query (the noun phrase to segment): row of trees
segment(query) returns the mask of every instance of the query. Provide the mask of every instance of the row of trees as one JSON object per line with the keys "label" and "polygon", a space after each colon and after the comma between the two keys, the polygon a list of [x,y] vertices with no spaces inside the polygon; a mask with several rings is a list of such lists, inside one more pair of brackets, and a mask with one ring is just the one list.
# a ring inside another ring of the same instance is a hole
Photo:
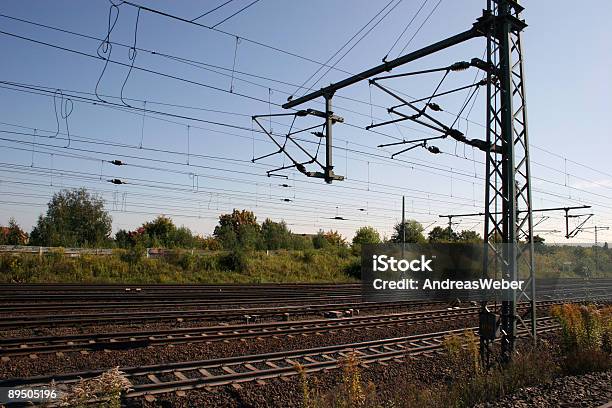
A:
{"label": "row of trees", "polygon": [[[212,235],[208,237],[195,236],[186,226],[177,227],[169,217],[160,216],[133,231],[120,230],[111,238],[112,219],[105,209],[103,200],[84,189],[58,191],[50,200],[46,214],[40,216],[29,236],[30,245],[74,247],[102,247],[115,246],[123,248],[137,247],[196,248],[215,250],[240,248],[248,250],[304,249],[311,248],[319,249],[329,247],[348,247],[350,243],[336,231],[320,231],[315,235],[293,234],[284,221],[278,222],[266,219],[260,224],[253,212],[246,210],[235,210],[231,213],[221,215]],[[390,240],[381,236],[374,228],[367,226],[358,229],[350,244],[356,246],[386,242],[403,242],[414,243],[435,242],[477,242],[482,240],[476,232],[466,230],[456,233],[448,228],[434,227],[425,238],[423,225],[414,220],[410,220],[396,224]],[[3,227],[0,237],[0,244],[25,244],[28,240],[28,235],[11,219],[8,227]]]}

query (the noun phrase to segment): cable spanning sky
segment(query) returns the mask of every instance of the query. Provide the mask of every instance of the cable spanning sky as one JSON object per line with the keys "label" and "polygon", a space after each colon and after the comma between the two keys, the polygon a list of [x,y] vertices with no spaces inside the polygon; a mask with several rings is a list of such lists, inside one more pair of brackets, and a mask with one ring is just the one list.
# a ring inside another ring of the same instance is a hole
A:
{"label": "cable spanning sky", "polygon": [[[334,171],[347,179],[330,185],[290,169],[267,176],[267,171],[292,163],[280,153],[252,163],[252,159],[279,150],[250,117],[284,112],[282,103],[380,63],[468,29],[485,7],[486,1],[417,0],[288,2],[275,0],[219,0],[203,2],[76,0],[49,1],[7,0],[0,3],[0,45],[4,57],[0,69],[0,224],[12,216],[28,231],[55,191],[83,186],[103,197],[113,217],[113,229],[132,229],[162,213],[202,235],[211,234],[220,213],[246,208],[255,212],[259,219],[285,220],[293,232],[304,233],[333,229],[350,238],[358,227],[369,224],[388,237],[401,217],[402,194],[406,196],[407,217],[420,221],[428,229],[447,223],[439,214],[483,212],[484,152],[448,139],[431,142],[442,154],[415,149],[390,159],[403,146],[376,147],[381,144],[436,135],[429,129],[407,121],[365,130],[368,125],[392,119],[386,109],[398,102],[365,81],[335,94],[334,113],[345,119],[334,126]],[[593,208],[572,214],[595,214],[584,226],[612,226],[612,171],[609,128],[612,58],[608,41],[612,34],[605,18],[612,12],[612,3],[601,0],[584,7],[524,1],[527,101],[532,162],[533,208],[589,204]],[[436,117],[464,132],[468,138],[484,139],[484,88],[456,118],[471,90],[454,93],[436,100],[442,110]],[[485,40],[477,39],[392,71],[398,73],[442,67],[484,56]],[[440,72],[384,82],[409,100],[430,97],[444,73]],[[550,242],[564,242],[565,224],[562,213],[547,213],[545,219],[535,214],[536,232]],[[480,81],[482,73],[473,68],[447,75],[440,92]],[[265,129],[281,137],[293,126],[291,116],[262,120]],[[483,231],[482,217],[459,218],[453,228]],[[317,151],[319,137],[303,131],[295,139],[312,153]],[[592,228],[579,233],[571,242],[593,242]],[[317,124],[310,118],[296,118],[293,131]],[[599,231],[599,242],[612,241],[612,231]],[[323,109],[322,101],[312,101],[303,108]]]}

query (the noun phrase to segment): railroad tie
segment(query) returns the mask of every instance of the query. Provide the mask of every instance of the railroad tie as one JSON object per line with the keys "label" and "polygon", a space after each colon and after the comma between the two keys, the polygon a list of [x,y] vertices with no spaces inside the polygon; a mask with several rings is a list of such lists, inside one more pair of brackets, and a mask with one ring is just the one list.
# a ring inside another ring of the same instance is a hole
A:
{"label": "railroad tie", "polygon": [[249,363],[245,363],[247,364],[242,365],[246,368],[252,371],[259,371],[258,369]]}
{"label": "railroad tie", "polygon": [[210,377],[214,377],[213,376],[210,372],[203,368],[199,368],[198,371],[201,374],[206,378]]}
{"label": "railroad tie", "polygon": [[180,380],[188,380],[188,379],[182,372],[178,371],[174,371],[173,373],[175,377],[176,377]]}
{"label": "railroad tie", "polygon": [[152,374],[148,374],[147,377],[149,380],[155,384],[162,384],[162,382],[156,375]]}
{"label": "railroad tie", "polygon": [[229,374],[236,374],[236,371],[235,371],[229,367],[227,366],[221,366],[222,370]]}

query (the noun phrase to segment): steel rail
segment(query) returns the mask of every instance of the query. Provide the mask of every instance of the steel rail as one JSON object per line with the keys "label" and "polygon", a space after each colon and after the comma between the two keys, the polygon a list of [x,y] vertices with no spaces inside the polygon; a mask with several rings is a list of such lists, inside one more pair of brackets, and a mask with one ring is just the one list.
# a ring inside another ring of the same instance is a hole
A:
{"label": "steel rail", "polygon": [[[351,353],[356,353],[361,364],[366,364],[400,359],[406,356],[432,353],[442,349],[444,339],[453,334],[459,334],[467,330],[477,331],[475,327],[459,329],[394,338],[328,346],[307,349],[283,351],[264,354],[162,364],[137,367],[119,368],[134,385],[131,390],[127,392],[126,397],[131,398],[192,389],[218,386],[297,375],[297,364],[301,365],[306,372],[312,372],[338,368],[344,359]],[[38,386],[47,385],[54,381],[56,387],[77,383],[83,379],[89,379],[102,374],[105,370],[93,370],[80,372],[21,378],[14,378],[0,381],[0,387]],[[536,321],[540,332],[556,330],[560,327],[552,318],[541,318]],[[526,330],[519,332],[520,336],[528,335]]]}
{"label": "steel rail", "polygon": [[67,326],[74,325],[89,325],[149,321],[167,321],[181,319],[199,320],[208,321],[245,319],[245,316],[256,315],[263,318],[279,317],[283,318],[316,314],[328,311],[355,309],[360,311],[367,310],[383,310],[441,305],[439,301],[420,301],[406,300],[404,301],[369,302],[341,304],[329,304],[282,306],[263,308],[206,309],[190,310],[150,311],[103,313],[75,314],[59,315],[55,314],[47,315],[25,315],[5,317],[0,321],[0,329],[17,329],[29,327]]}
{"label": "steel rail", "polygon": [[[403,326],[421,323],[429,323],[474,317],[478,314],[478,307],[461,308],[412,312],[373,316],[282,322],[259,323],[249,324],[179,328],[144,331],[130,331],[51,336],[41,336],[18,338],[0,338],[0,355],[5,359],[12,356],[81,351],[112,350],[122,350],[159,345],[204,342],[208,343],[239,339],[285,336],[352,330],[362,329],[360,328]],[[538,301],[538,309],[561,303],[563,301]],[[527,307],[520,307],[522,311]]]}
{"label": "steel rail", "polygon": [[447,310],[423,311],[375,316],[283,322],[261,323],[241,325],[210,326],[191,328],[182,328],[162,330],[117,332],[19,338],[8,338],[0,339],[0,355],[4,357],[11,356],[58,352],[124,349],[148,346],[158,344],[170,344],[223,341],[233,339],[260,338],[284,335],[295,335],[309,333],[318,333],[342,330],[352,330],[377,326],[387,326],[406,325],[422,322],[438,322],[476,316],[478,311],[477,307]]}

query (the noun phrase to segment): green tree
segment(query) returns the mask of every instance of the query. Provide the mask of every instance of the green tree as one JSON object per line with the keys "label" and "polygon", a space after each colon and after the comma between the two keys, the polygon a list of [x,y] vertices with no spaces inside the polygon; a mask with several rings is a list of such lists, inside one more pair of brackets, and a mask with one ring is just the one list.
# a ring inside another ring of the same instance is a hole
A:
{"label": "green tree", "polygon": [[462,230],[457,236],[456,240],[459,242],[466,243],[478,243],[483,241],[482,238],[479,233],[476,232],[471,230]]}
{"label": "green tree", "polygon": [[130,234],[127,230],[123,229],[121,229],[116,232],[115,237],[115,243],[117,247],[122,248],[129,248],[134,245],[134,243]]}
{"label": "green tree", "polygon": [[8,227],[4,228],[3,229],[0,239],[0,243],[4,244],[13,245],[26,245],[28,241],[28,234],[22,230],[13,217],[10,217]]}
{"label": "green tree", "polygon": [[331,230],[325,233],[324,232],[324,237],[332,247],[346,247],[346,240],[341,234],[336,231]]}
{"label": "green tree", "polygon": [[224,214],[219,217],[219,223],[215,228],[213,234],[222,244],[225,249],[232,249],[238,247],[245,249],[255,249],[262,246],[261,239],[261,230],[259,225],[253,212],[246,210],[241,211],[234,209],[231,214]]}
{"label": "green tree", "polygon": [[436,226],[429,232],[428,237],[429,242],[452,242],[456,241],[458,237],[456,233],[449,227],[443,228],[439,226]]}
{"label": "green tree", "polygon": [[319,230],[317,234],[314,236],[312,238],[313,247],[316,249],[323,249],[329,246],[329,241],[325,238],[325,234],[323,230]]}
{"label": "green tree", "polygon": [[356,232],[352,240],[352,244],[355,245],[373,244],[377,244],[381,243],[380,235],[378,231],[372,227],[368,226],[364,226],[359,228]]}
{"label": "green tree", "polygon": [[162,215],[161,215],[152,221],[145,223],[142,227],[144,232],[148,237],[146,245],[150,247],[172,247],[172,238],[176,230],[176,227],[170,218]]}
{"label": "green tree", "polygon": [[277,223],[267,218],[261,225],[261,236],[266,249],[274,250],[277,249],[290,249],[292,242],[292,235],[285,222],[283,221]]}
{"label": "green tree", "polygon": [[[404,242],[411,243],[422,243],[427,242],[423,234],[424,229],[422,225],[415,220],[408,220],[403,224],[398,222],[394,227],[394,231],[391,238],[391,242],[398,243]],[[403,233],[405,229],[405,241],[403,241]]]}
{"label": "green tree", "polygon": [[37,224],[31,232],[31,241],[32,245],[90,247],[103,246],[109,242],[112,219],[104,208],[104,200],[100,197],[89,193],[84,187],[80,189],[63,190],[55,194],[50,201],[45,215],[40,215]]}

